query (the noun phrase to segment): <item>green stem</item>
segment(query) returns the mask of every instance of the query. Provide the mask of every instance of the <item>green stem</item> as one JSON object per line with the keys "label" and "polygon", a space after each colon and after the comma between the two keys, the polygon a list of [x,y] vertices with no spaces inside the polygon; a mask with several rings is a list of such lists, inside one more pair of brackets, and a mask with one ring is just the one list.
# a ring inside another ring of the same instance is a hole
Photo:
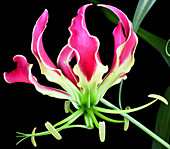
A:
{"label": "green stem", "polygon": [[86,126],[90,129],[93,129],[94,127],[93,122],[89,114],[88,113],[84,113],[84,118]]}
{"label": "green stem", "polygon": [[72,114],[68,117],[61,121],[55,124],[54,127],[56,127],[63,124],[72,119],[81,113],[83,113],[84,109],[78,109],[77,111]]}
{"label": "green stem", "polygon": [[77,119],[84,113],[84,110],[80,112],[75,116],[67,122],[67,123],[57,129],[62,129],[60,130],[65,129],[65,127],[67,127],[71,124]]}
{"label": "green stem", "polygon": [[91,118],[96,127],[99,128],[99,124],[94,114],[92,109],[91,108],[87,108],[86,110],[89,115]]}
{"label": "green stem", "polygon": [[[23,136],[16,136],[19,137],[24,137],[24,138],[20,140],[17,144],[18,144],[22,141],[29,137],[34,136],[43,136],[51,134],[49,131],[45,131],[43,132],[32,134],[26,134],[22,133]],[[57,128],[56,129],[58,132],[65,129],[72,128],[84,128],[89,129],[87,126],[83,125],[68,125],[68,126]]]}
{"label": "green stem", "polygon": [[29,137],[24,137],[24,138],[17,142],[16,145],[17,145]]}
{"label": "green stem", "polygon": [[[78,110],[74,113],[68,117],[61,121],[55,124],[54,127],[56,127],[63,124],[65,125],[62,126],[58,128],[55,129],[58,131],[60,131],[69,127],[70,124],[72,123],[79,117],[83,114],[84,110],[85,109],[80,109]],[[23,137],[26,136],[26,137],[37,136],[42,136],[52,134],[48,131],[46,131],[42,132],[33,134],[26,134],[18,132],[16,133],[23,135]],[[64,124],[65,122],[66,124]]]}
{"label": "green stem", "polygon": [[[141,129],[153,138],[163,145],[169,149],[170,147],[170,145],[165,141],[154,133],[147,128],[139,122],[134,119],[134,118],[129,115],[125,113],[120,113],[120,115],[121,115],[127,119]],[[100,98],[100,102],[101,102],[105,105],[111,108],[118,110],[121,110],[106,100],[102,98],[101,100]]]}
{"label": "green stem", "polygon": [[99,111],[100,112],[113,114],[117,114],[128,113],[137,111],[145,108],[149,106],[155,102],[158,101],[156,100],[158,99],[154,100],[149,103],[139,107],[131,109],[123,110],[118,109],[116,110],[103,108],[95,106],[94,105],[93,109]]}
{"label": "green stem", "polygon": [[95,110],[94,109],[94,113],[99,117],[107,121],[115,123],[124,123],[124,121],[122,120],[115,120],[107,117]]}
{"label": "green stem", "polygon": [[122,111],[121,99],[121,95],[123,83],[123,79],[122,79],[120,84],[119,93],[119,106]]}

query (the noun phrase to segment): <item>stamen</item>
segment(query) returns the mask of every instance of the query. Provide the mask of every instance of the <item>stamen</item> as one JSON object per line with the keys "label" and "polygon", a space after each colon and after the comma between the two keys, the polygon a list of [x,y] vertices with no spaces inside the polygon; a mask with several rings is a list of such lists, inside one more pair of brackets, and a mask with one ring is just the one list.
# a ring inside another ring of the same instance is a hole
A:
{"label": "stamen", "polygon": [[61,136],[58,132],[51,124],[52,123],[46,122],[45,125],[46,127],[49,131],[57,140],[61,140],[63,138]]}
{"label": "stamen", "polygon": [[144,105],[136,108],[124,110],[116,110],[103,108],[95,106],[93,108],[94,110],[105,113],[116,114],[129,113],[133,112],[138,111],[147,107],[151,105],[157,101],[157,99],[156,99],[152,101],[147,104]]}
{"label": "stamen", "polygon": [[99,137],[101,142],[104,142],[105,140],[106,129],[105,126],[105,122],[103,121],[104,122],[99,122]]}
{"label": "stamen", "polygon": [[[35,142],[35,137],[36,136],[31,136],[31,141],[34,147],[37,147],[36,140]],[[36,128],[37,127],[35,127],[32,132],[33,135],[35,134]]]}
{"label": "stamen", "polygon": [[69,113],[70,103],[70,101],[65,101],[64,106],[65,113]]}
{"label": "stamen", "polygon": [[157,99],[161,101],[167,105],[168,105],[168,101],[163,97],[159,95],[155,94],[149,94],[148,97]]}
{"label": "stamen", "polygon": [[[129,120],[128,119],[124,117],[124,131],[127,131],[129,127]],[[131,109],[128,105],[125,109],[126,110]]]}

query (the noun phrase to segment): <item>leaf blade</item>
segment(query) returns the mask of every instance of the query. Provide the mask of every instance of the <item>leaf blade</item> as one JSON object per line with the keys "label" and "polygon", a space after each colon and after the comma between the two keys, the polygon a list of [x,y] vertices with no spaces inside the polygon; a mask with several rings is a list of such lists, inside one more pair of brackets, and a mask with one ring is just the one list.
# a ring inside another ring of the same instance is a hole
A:
{"label": "leaf blade", "polygon": [[[166,106],[165,105],[161,103],[160,107],[158,111],[157,120],[156,118],[155,133],[157,134],[166,141],[168,142],[170,137],[170,128],[169,130],[170,122],[170,105]],[[152,145],[152,149],[164,149],[164,147],[156,141],[154,140],[153,139]],[[165,97],[170,103],[170,86],[169,86],[166,91],[165,93]]]}
{"label": "leaf blade", "polygon": [[133,19],[133,24],[132,22],[133,26],[133,29],[135,33],[138,31],[139,27],[143,20],[146,15],[156,1],[157,0],[139,0],[135,13]]}
{"label": "leaf blade", "polygon": [[170,46],[168,46],[169,41],[167,42],[163,39],[149,32],[142,28],[139,28],[138,32],[137,33],[139,36],[147,42],[159,52],[161,53],[159,54],[161,54],[168,65],[170,68],[170,57],[167,53],[167,51],[170,51]]}

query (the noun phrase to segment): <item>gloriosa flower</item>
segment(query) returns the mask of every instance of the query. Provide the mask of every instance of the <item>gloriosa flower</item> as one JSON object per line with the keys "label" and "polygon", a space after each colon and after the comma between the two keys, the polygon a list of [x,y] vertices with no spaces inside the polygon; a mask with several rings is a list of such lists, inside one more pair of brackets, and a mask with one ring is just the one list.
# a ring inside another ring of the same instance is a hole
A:
{"label": "gloriosa flower", "polygon": [[[99,128],[100,140],[104,142],[105,134],[105,122],[98,122],[95,115],[111,122],[120,123],[124,122],[124,120],[114,120],[103,115],[99,112],[108,112],[101,108],[96,106],[102,99],[108,89],[112,86],[121,82],[121,80],[127,78],[126,73],[128,73],[134,64],[134,55],[138,40],[136,35],[133,31],[132,24],[127,17],[121,10],[109,5],[98,5],[98,6],[107,8],[115,13],[119,19],[119,22],[113,32],[114,40],[114,52],[113,61],[110,69],[108,72],[108,67],[103,65],[100,59],[99,52],[99,41],[97,37],[90,35],[90,34],[86,26],[85,17],[85,9],[92,4],[88,4],[81,7],[78,12],[76,17],[72,19],[71,27],[69,27],[70,37],[66,46],[64,46],[59,55],[57,61],[57,67],[49,58],[44,49],[42,39],[44,30],[45,30],[48,19],[48,12],[46,9],[36,23],[33,32],[32,44],[31,49],[39,64],[41,71],[41,73],[45,75],[48,81],[59,84],[64,89],[62,90],[49,87],[39,84],[36,78],[32,75],[31,70],[33,65],[28,63],[25,57],[21,55],[16,55],[13,60],[17,63],[17,68],[9,73],[5,72],[4,75],[5,80],[9,83],[22,82],[31,84],[35,86],[36,90],[44,95],[48,95],[58,99],[66,99],[65,106],[66,112],[71,112],[70,116],[52,126],[48,121],[45,125],[49,131],[35,134],[35,128],[32,134],[17,133],[25,138],[31,137],[32,143],[37,146],[33,136],[38,136],[50,134],[54,135],[57,139],[61,139],[61,135],[57,132],[63,129],[75,127],[80,127],[90,129],[94,127],[94,125]],[[116,114],[132,112],[144,108],[143,106],[134,109],[118,110],[110,109],[109,113],[114,113]],[[84,114],[84,117],[86,125],[71,125],[76,119]],[[77,62],[73,69],[69,63],[75,55]],[[69,106],[70,101],[76,109],[74,113]],[[103,76],[106,72],[107,74],[103,79]]]}

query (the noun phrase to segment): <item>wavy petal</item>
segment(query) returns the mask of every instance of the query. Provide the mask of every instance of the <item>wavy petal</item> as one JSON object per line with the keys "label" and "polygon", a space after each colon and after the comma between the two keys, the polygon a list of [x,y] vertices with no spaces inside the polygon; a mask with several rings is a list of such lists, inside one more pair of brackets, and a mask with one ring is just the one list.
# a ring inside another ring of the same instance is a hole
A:
{"label": "wavy petal", "polygon": [[42,39],[44,30],[45,30],[47,21],[48,21],[48,12],[49,11],[45,10],[42,15],[41,15],[36,23],[36,24],[33,31],[32,46],[32,51],[34,55],[37,59],[40,66],[41,71],[42,75],[43,73],[49,81],[59,84],[62,88],[66,90],[72,97],[76,99],[78,96],[79,98],[79,90],[71,81],[71,80],[62,74],[61,70],[56,67],[50,59],[46,53],[44,48],[43,45]]}
{"label": "wavy petal", "polygon": [[[117,15],[120,20],[120,21],[117,26],[113,32],[114,39],[115,43],[114,52],[114,56],[111,68],[108,74],[100,85],[98,89],[100,99],[104,94],[111,86],[120,82],[121,80],[126,78],[126,73],[128,73],[133,65],[134,63],[134,54],[137,44],[138,40],[136,35],[133,31],[132,25],[131,23],[123,12],[116,8],[112,6],[108,5],[97,5],[99,6],[107,8],[114,12]],[[123,25],[125,31],[125,35],[124,36],[123,30],[121,25]]]}
{"label": "wavy petal", "polygon": [[45,86],[42,85],[38,83],[36,78],[33,76],[31,72],[32,64],[29,64],[24,56],[20,55],[18,55],[13,58],[14,62],[17,62],[17,68],[10,72],[9,73],[5,72],[4,75],[4,79],[9,83],[22,82],[31,84],[35,86],[36,90],[45,95],[48,95],[52,97],[63,99],[71,99],[71,96],[67,93],[61,90],[56,89]]}
{"label": "wavy petal", "polygon": [[[87,4],[89,5],[85,5],[80,8],[76,17],[74,19],[73,17],[72,23],[69,29],[71,34],[71,36],[69,40],[69,45],[75,52],[76,57],[77,59],[77,63],[78,63],[76,67],[78,67],[79,71],[81,71],[82,75],[86,78],[88,82],[91,80],[96,71],[98,71],[97,67],[100,65],[102,65],[100,59],[98,50],[99,46],[99,41],[96,36],[91,36],[87,29],[85,21],[85,11],[87,7],[91,5],[92,4]],[[80,77],[79,78],[81,77],[80,74],[76,74]]]}
{"label": "wavy petal", "polygon": [[46,53],[44,49],[42,41],[43,33],[46,27],[46,23],[48,22],[48,12],[46,9],[42,14],[37,21],[35,26],[34,27],[33,31],[32,44],[32,52],[38,61],[39,65],[40,65],[41,73],[45,75],[49,81],[54,82],[60,84],[61,84],[61,71],[55,66]]}
{"label": "wavy petal", "polygon": [[19,63],[17,63],[17,68],[12,71],[9,73],[5,72],[4,74],[4,78],[7,83],[23,82],[26,83],[32,84],[29,79],[28,76],[29,76],[28,69],[28,68],[30,64],[28,63],[27,62],[25,57],[21,55],[18,55],[14,57],[13,60],[14,62],[18,62],[19,60]]}
{"label": "wavy petal", "polygon": [[41,69],[41,73],[45,75],[49,81],[54,82],[60,84],[62,83],[61,76],[62,74],[59,68],[58,70],[57,68],[50,59],[46,53],[44,48],[43,45],[42,39],[43,35],[43,33],[46,27],[46,23],[48,22],[48,12],[46,9],[42,14],[37,21],[35,26],[34,27],[33,31],[32,44],[32,52],[37,59]]}
{"label": "wavy petal", "polygon": [[107,66],[105,66],[101,63],[98,50],[99,46],[99,40],[94,36],[90,35],[90,34],[87,29],[85,19],[85,11],[87,7],[91,5],[92,4],[88,4],[81,7],[78,12],[76,17],[72,19],[72,23],[69,29],[71,36],[69,39],[68,44],[74,51],[77,61],[77,63],[73,69],[73,70],[78,77],[79,77],[79,81],[78,85],[80,88],[84,88],[84,91],[88,91],[92,89],[93,89],[93,96],[95,96],[90,98],[92,99],[96,98],[95,92],[96,92],[98,83],[101,83],[103,74],[108,70]]}
{"label": "wavy petal", "polygon": [[69,63],[73,57],[74,55],[74,50],[67,45],[61,50],[61,51],[58,57],[57,62],[58,67],[59,67],[65,76],[67,76],[67,77],[73,84],[77,85],[78,79],[76,75],[73,71],[73,70],[69,64]]}
{"label": "wavy petal", "polygon": [[[48,12],[49,11],[45,10],[42,15],[41,15],[37,21],[35,26],[33,30],[32,47],[32,51],[35,56],[40,64],[40,65],[42,64],[46,67],[52,70],[56,70],[57,68],[50,59],[46,53],[43,46],[42,39],[43,33],[46,27],[46,23],[48,22]],[[60,72],[56,71],[59,75],[61,75]]]}

